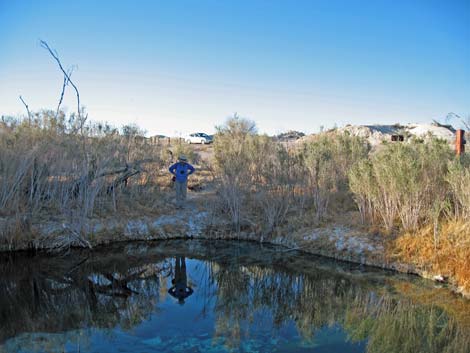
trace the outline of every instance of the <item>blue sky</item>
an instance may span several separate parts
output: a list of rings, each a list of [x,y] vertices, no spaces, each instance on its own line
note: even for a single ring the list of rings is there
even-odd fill
[[[72,77],[80,90],[82,101],[93,120],[108,121],[114,124],[136,123],[152,134],[176,135],[200,130],[209,132],[233,113],[256,120],[261,132],[276,133],[290,129],[313,132],[324,126],[352,124],[425,122],[444,117],[450,111],[464,116],[470,114],[470,0],[458,0],[294,1],[243,0],[231,1],[46,1],[0,0],[0,114],[24,114],[23,107],[18,97],[21,93],[32,109],[56,107],[63,78],[49,55],[39,45],[39,39],[45,40],[57,50],[65,66],[76,66]],[[73,91],[69,90],[65,105],[70,111],[74,109]]]

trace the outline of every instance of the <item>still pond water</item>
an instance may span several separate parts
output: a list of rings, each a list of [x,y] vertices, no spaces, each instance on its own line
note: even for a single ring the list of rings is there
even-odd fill
[[[0,352],[268,352],[365,352],[404,353],[433,352],[470,353],[470,303],[425,280],[334,261],[276,247],[241,242],[176,240],[149,244],[136,243],[84,251],[74,251],[68,254],[54,257],[38,255],[31,257],[20,255],[0,257]]]

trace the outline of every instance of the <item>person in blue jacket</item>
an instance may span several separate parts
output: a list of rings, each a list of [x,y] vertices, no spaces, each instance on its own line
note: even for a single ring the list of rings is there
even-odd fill
[[[195,169],[191,164],[187,163],[187,158],[183,155],[179,155],[178,162],[169,167],[169,171],[174,175],[176,195],[176,208],[183,208],[186,200],[187,186],[187,180],[188,176],[194,173]]]

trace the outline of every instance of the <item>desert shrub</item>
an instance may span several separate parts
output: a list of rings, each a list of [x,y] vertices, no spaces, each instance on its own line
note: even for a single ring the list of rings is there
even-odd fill
[[[318,221],[326,215],[331,197],[334,193],[349,194],[348,183],[349,171],[353,165],[366,158],[370,147],[361,138],[343,134],[329,133],[320,135],[315,139],[305,143],[300,151],[300,158],[303,162],[300,168],[304,168],[305,172],[304,181],[308,191],[311,193],[313,202],[315,217]]]
[[[228,120],[224,125],[217,127],[217,133],[214,140],[214,167],[219,179],[218,193],[221,199],[223,211],[228,212],[233,226],[236,231],[240,232],[242,218],[243,218],[242,212],[246,211],[243,207],[250,185],[251,180],[249,172],[249,162],[250,164],[248,141],[256,134],[256,127],[254,123],[248,120],[239,118],[236,116]]]
[[[446,198],[448,190],[445,178],[449,162],[452,158],[452,152],[446,143],[439,140],[432,140],[426,144],[416,141],[406,144],[388,144],[371,156],[370,160],[360,162],[352,168],[350,175],[350,186],[363,217],[375,222],[379,220],[386,230],[390,231],[394,226],[398,220],[404,230],[412,230],[417,228],[421,221],[428,219],[431,211],[436,203],[442,201]]]
[[[296,165],[295,160],[284,146],[276,142],[271,138],[267,136],[253,136],[248,142],[248,147],[250,162],[250,177],[252,185],[251,189],[254,202],[254,208],[260,212],[260,219],[258,223],[261,224],[261,231],[263,236],[270,234],[274,231],[276,227],[284,223],[289,211],[294,204],[293,193],[298,182],[295,172]]]
[[[354,193],[354,199],[361,215],[362,222],[364,223],[368,220],[374,221],[377,210],[376,209],[376,203],[373,195],[375,195],[377,191],[371,189],[375,183],[373,172],[372,164],[369,159],[360,160],[350,171],[349,176],[349,183],[351,191]],[[393,220],[395,215],[393,213]]]
[[[247,225],[261,233],[261,237],[271,234],[277,226],[283,223],[292,203],[292,195],[294,184],[292,171],[294,166],[289,154],[285,148],[270,137],[257,134],[254,122],[235,116],[218,128],[214,144],[214,167],[219,180],[218,193],[222,202],[222,209],[229,214],[235,231],[240,232],[242,225]]]

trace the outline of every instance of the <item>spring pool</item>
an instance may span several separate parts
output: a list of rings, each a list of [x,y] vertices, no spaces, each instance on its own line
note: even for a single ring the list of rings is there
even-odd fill
[[[470,302],[451,294],[446,288],[435,288],[433,283],[418,278],[331,260],[277,247],[246,242],[226,241],[174,240],[165,242],[131,243],[88,250],[72,251],[64,255],[5,255],[0,258],[0,352],[292,352],[401,352],[470,352]]]

